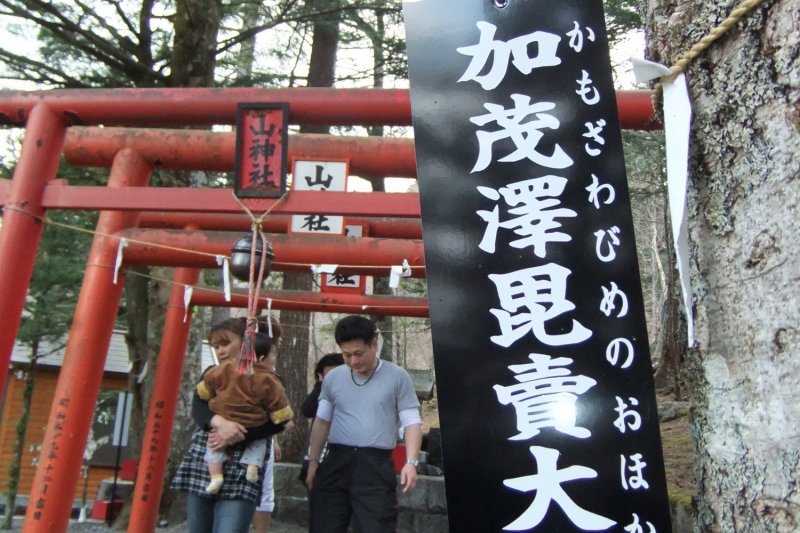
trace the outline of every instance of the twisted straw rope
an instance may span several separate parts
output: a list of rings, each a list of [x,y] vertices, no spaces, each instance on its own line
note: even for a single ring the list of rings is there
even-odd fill
[[[733,10],[729,16],[702,38],[685,53],[679,60],[670,67],[670,74],[660,78],[665,81],[671,81],[686,69],[689,63],[711,46],[711,44],[723,35],[749,12],[761,4],[765,0],[744,0]],[[654,110],[658,108],[656,104],[660,99],[662,90],[662,83],[659,82],[654,88],[653,97],[653,104]]]
[[[712,45],[711,44],[725,33],[750,11],[762,3],[764,0],[745,0],[734,9],[729,16],[713,29],[697,43],[693,46],[670,68],[671,73],[667,76],[671,78],[683,72],[688,64],[700,54]]]

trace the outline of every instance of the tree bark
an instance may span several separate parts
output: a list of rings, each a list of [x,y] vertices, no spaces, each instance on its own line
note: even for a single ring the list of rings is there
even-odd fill
[[[335,12],[319,15],[314,18],[312,47],[309,62],[309,70],[307,82],[308,87],[333,87],[335,79],[335,67],[339,36],[339,24],[340,12]],[[308,2],[312,9],[323,13],[327,10],[336,8],[339,0],[314,0]]]
[[[217,52],[217,37],[222,17],[222,2],[218,0],[177,0],[174,21],[175,36],[171,66],[170,84],[175,87],[209,87],[214,85],[214,74]]]
[[[5,514],[2,529],[9,530],[13,528],[13,519],[16,509],[16,500],[19,482],[21,464],[24,451],[25,439],[29,423],[35,382],[36,363],[38,359],[38,340],[32,344],[28,366],[25,372],[24,381],[22,411],[15,427],[15,440],[11,463],[8,467],[8,480],[6,491]]]
[[[148,303],[149,295],[147,274],[150,270],[145,266],[130,266],[125,281],[125,303],[127,326],[126,342],[128,350],[130,365],[130,370],[128,374],[128,389],[132,396],[131,419],[129,423],[131,437],[130,442],[132,457],[140,457],[142,445],[141,439],[144,433],[147,407],[149,398],[146,394],[142,385],[138,378],[146,368],[149,359],[148,346],[148,329],[149,322]]]
[[[290,403],[294,408],[298,408],[308,392],[308,365],[311,316],[309,312],[295,311],[282,311],[280,315],[284,338],[278,363],[278,373],[283,377]],[[339,12],[320,15],[314,19],[312,48],[309,64],[308,87],[332,87],[335,79],[335,67],[339,36]],[[309,428],[297,417],[295,428],[279,437],[283,455],[283,461],[292,462],[300,462],[304,456]],[[283,278],[283,290],[313,290],[313,279],[311,273],[299,273],[285,272]],[[309,4],[310,8],[322,11],[334,5],[331,0],[318,0]],[[329,133],[328,127],[305,127],[300,128],[302,133]]]
[[[134,408],[132,412],[131,441],[141,445],[162,336],[171,284],[172,274],[172,268],[158,267],[147,270],[152,279],[127,279],[126,286],[127,317],[129,329],[127,341],[134,370],[129,378],[129,384],[134,394]],[[214,85],[217,40],[222,13],[221,0],[178,0],[175,4],[174,28],[175,34],[169,84],[174,87],[209,87]],[[199,375],[199,366],[185,363],[173,429],[170,452],[165,474],[160,505],[161,512],[170,521],[182,520],[184,494],[169,490],[169,484],[187,448],[194,425],[191,420],[189,400]],[[189,187],[193,185],[193,174],[188,172],[162,172],[157,180],[162,185]],[[190,335],[188,351],[195,354],[199,350],[201,334],[195,330]],[[124,527],[129,517],[124,512],[116,522],[116,527]],[[140,373],[144,379],[137,379]]]
[[[383,9],[374,9],[375,20],[374,27],[359,20],[361,30],[365,32],[371,43],[373,60],[373,86],[377,88],[383,87],[385,79],[384,68],[384,59],[385,25]],[[400,358],[394,356],[395,341],[392,317],[387,315],[371,315],[370,317],[383,337],[382,351],[378,354],[381,359],[389,361],[396,361]],[[373,281],[373,295],[392,295],[392,290],[389,284],[389,278],[374,276]],[[385,192],[385,181],[383,177],[363,176],[371,182],[372,192]],[[384,135],[384,126],[372,126],[367,128],[368,135],[380,137]]]
[[[798,281],[800,277],[800,211],[800,137],[798,107],[800,100],[800,2],[796,0],[766,1],[750,13],[690,64],[687,73],[694,114],[690,153],[689,228],[693,298],[697,346],[688,353],[689,389],[693,403],[692,432],[697,445],[696,470],[699,486],[697,527],[702,531],[790,532],[800,528],[800,350]],[[644,5],[650,57],[669,66],[727,16],[736,2],[650,0]]]

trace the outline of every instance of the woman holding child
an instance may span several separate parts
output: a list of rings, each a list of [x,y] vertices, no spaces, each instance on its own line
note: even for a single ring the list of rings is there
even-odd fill
[[[252,467],[248,477],[248,466],[240,461],[249,444],[260,439],[271,440],[273,435],[283,430],[287,412],[277,412],[285,402],[275,402],[274,394],[286,396],[278,381],[274,380],[280,390],[271,395],[271,407],[265,407],[267,422],[255,427],[248,427],[234,420],[235,414],[221,410],[216,414],[202,397],[209,399],[222,393],[222,386],[231,380],[209,380],[203,379],[193,399],[192,414],[199,427],[194,433],[189,448],[172,482],[172,489],[187,493],[187,519],[190,533],[247,533],[260,498],[263,468],[259,468],[255,477]],[[208,339],[222,367],[233,365],[237,368],[246,325],[245,319],[234,318],[223,321],[212,327]],[[222,483],[212,481],[207,462],[207,449],[216,452],[227,452],[230,459],[222,464]],[[263,357],[275,348],[269,336],[260,334],[257,346]]]

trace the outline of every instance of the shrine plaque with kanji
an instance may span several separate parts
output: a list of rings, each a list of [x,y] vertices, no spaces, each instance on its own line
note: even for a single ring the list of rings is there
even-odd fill
[[[347,182],[349,174],[349,161],[330,161],[304,160],[298,159],[293,161],[292,184],[292,190],[299,191],[316,191],[321,192],[330,191],[343,192],[347,190]],[[344,217],[339,215],[318,214],[295,214],[290,216],[288,231],[290,233],[341,235],[345,234]]]
[[[281,197],[286,191],[288,150],[288,122],[289,108],[287,103],[240,103],[237,107],[236,149],[234,175],[234,191],[237,197],[250,198]]]
[[[356,274],[343,274],[338,272],[331,274],[322,274],[322,292],[365,294],[367,286],[367,276]],[[344,238],[360,238],[366,236],[368,232],[368,224],[348,223],[345,220],[345,229]]]

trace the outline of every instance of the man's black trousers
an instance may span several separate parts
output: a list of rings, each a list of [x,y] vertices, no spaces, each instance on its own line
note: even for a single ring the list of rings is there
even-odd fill
[[[355,533],[395,533],[397,526],[398,509],[396,490],[397,481],[390,450],[370,448],[357,448],[329,443],[329,452],[317,471],[314,487],[310,494],[311,511],[310,524],[310,533],[346,533],[351,519]]]

